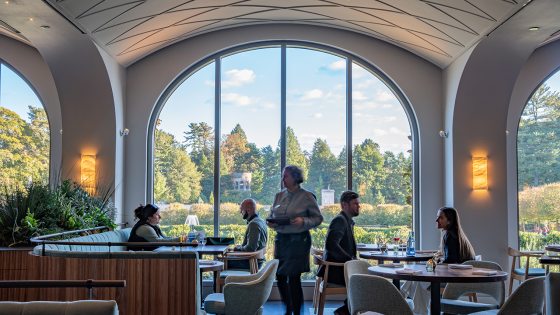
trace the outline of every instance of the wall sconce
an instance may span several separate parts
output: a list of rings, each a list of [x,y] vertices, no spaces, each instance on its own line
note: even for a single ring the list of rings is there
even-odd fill
[[[81,184],[84,189],[91,195],[95,195],[96,189],[96,155],[81,155]]]
[[[127,136],[129,133],[129,129],[127,128],[124,129],[120,131],[120,136]]]
[[[488,179],[487,181],[488,173],[488,167],[487,169],[488,162],[487,157],[472,157],[472,166],[473,186],[473,190],[488,190]]]

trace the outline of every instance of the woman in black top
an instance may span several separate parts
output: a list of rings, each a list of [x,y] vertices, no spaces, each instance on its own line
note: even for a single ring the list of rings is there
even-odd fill
[[[166,242],[178,241],[178,238],[169,238],[164,235],[158,225],[161,219],[159,208],[156,205],[148,204],[144,206],[140,206],[134,210],[135,216],[138,220],[132,229],[129,237],[128,242]],[[157,246],[129,246],[128,250],[153,250],[159,247]]]
[[[443,207],[438,210],[436,222],[438,228],[443,230],[441,242],[441,249],[443,256],[443,263],[462,263],[468,260],[471,260],[475,258],[475,253],[473,248],[461,227],[458,213],[456,209],[449,207]]]

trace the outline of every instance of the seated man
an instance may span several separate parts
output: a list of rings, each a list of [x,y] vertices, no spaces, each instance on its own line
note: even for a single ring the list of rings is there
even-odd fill
[[[357,252],[353,229],[354,224],[353,217],[359,216],[359,195],[352,191],[346,191],[341,194],[340,201],[342,210],[331,222],[328,229],[325,244],[324,256],[323,257],[326,261],[343,263],[350,260],[356,259]],[[344,272],[344,268],[334,266],[329,268],[328,282],[341,285],[345,285]],[[343,306],[335,310],[335,314],[349,314],[346,299]],[[325,269],[322,265],[318,272],[318,277],[323,277]]]
[[[268,236],[268,232],[266,224],[264,220],[260,218],[256,212],[256,201],[250,198],[243,201],[240,206],[240,213],[247,222],[247,227],[242,244],[234,247],[232,251],[252,252],[264,249],[266,247]],[[228,260],[228,269],[249,269],[249,260]],[[260,268],[264,260],[264,256],[258,259],[258,267]]]

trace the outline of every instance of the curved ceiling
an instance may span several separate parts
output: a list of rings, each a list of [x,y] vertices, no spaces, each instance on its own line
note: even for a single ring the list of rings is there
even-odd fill
[[[524,4],[517,0],[357,0],[353,1],[337,0],[287,0],[283,1],[263,0],[108,0],[87,1],[45,0],[84,32],[88,34],[121,64],[128,65],[172,43],[203,33],[231,27],[269,23],[300,23],[334,27],[361,33],[395,44],[416,54],[441,67],[449,65],[453,60],[519,10]]]

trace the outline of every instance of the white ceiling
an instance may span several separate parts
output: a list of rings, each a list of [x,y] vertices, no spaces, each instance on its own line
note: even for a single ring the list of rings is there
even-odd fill
[[[121,64],[127,65],[177,41],[211,31],[239,26],[269,23],[300,23],[334,27],[362,33],[400,46],[442,67],[449,65],[452,61],[511,16],[521,9],[526,0],[275,0],[80,0],[45,0],[53,7],[89,35]],[[6,30],[0,21],[0,32]]]

